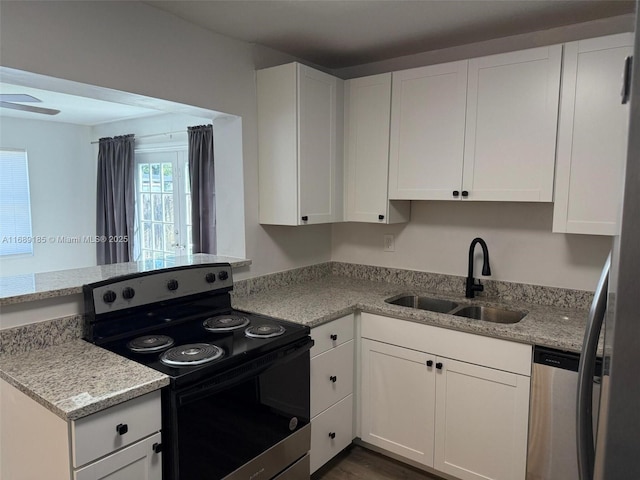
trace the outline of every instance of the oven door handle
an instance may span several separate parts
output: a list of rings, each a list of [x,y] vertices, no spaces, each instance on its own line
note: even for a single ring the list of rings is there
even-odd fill
[[[294,359],[308,352],[315,343],[309,336],[305,340],[259,357],[246,364],[240,365],[229,370],[218,374],[213,377],[183,391],[176,394],[176,399],[179,407],[229,388],[250,378],[261,374],[270,369],[278,366]]]

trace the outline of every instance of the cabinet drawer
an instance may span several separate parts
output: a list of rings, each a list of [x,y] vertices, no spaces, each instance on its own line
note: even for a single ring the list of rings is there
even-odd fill
[[[351,443],[353,436],[353,396],[350,395],[345,398],[312,420],[311,445],[311,474],[319,468]]]
[[[72,448],[73,466],[78,467],[86,464],[95,459],[133,443],[145,437],[161,430],[161,406],[160,391],[158,390],[80,419],[72,423]],[[126,433],[121,434],[116,430],[119,425],[125,426]]]
[[[162,480],[162,454],[153,452],[153,444],[161,444],[161,434],[157,433],[151,437],[129,446],[122,450],[78,470],[74,474],[74,480],[126,479],[147,480]]]
[[[313,358],[310,365],[311,379],[311,416],[313,417],[353,392],[354,341],[352,340],[330,351],[324,353]]]
[[[340,318],[312,329],[311,334],[315,344],[311,350],[310,354],[312,358],[326,351],[336,347],[354,338],[354,327],[353,314],[348,315]]]

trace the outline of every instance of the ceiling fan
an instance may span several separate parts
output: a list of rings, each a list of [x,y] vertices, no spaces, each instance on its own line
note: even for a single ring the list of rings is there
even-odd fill
[[[58,110],[28,105],[24,105],[20,103],[14,103],[17,102],[29,103],[34,102],[41,102],[41,100],[30,95],[24,94],[0,94],[0,107],[23,111],[48,115],[56,115],[61,112]]]

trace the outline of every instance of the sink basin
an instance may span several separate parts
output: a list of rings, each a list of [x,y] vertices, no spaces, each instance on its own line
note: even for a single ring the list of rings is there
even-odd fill
[[[384,301],[391,304],[397,305],[442,313],[448,313],[459,306],[457,303],[451,301],[422,296],[410,295],[404,295],[397,297],[393,297]]]
[[[526,312],[515,311],[492,307],[491,307],[473,305],[464,307],[452,313],[453,315],[458,316],[497,323],[511,324],[519,322],[526,314]]]

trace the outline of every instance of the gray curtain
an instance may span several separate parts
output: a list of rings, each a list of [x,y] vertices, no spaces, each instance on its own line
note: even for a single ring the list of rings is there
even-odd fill
[[[216,253],[215,186],[213,144],[213,125],[203,125],[201,126],[188,127],[189,145],[188,151],[191,194],[191,208],[192,230],[193,253]]]
[[[97,184],[97,236],[101,237],[97,244],[97,263],[100,265],[130,261],[132,256],[135,209],[135,187],[134,134],[121,136],[101,138],[99,142]]]

